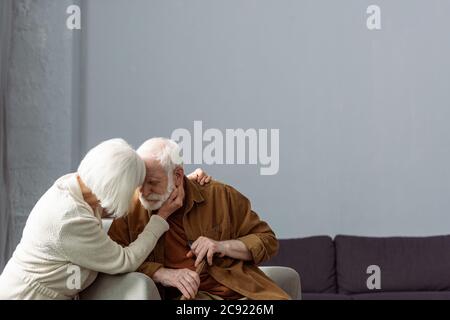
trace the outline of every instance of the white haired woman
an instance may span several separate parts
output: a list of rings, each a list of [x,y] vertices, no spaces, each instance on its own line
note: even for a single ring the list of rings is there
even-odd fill
[[[139,267],[153,249],[158,239],[169,227],[165,220],[180,207],[182,202],[176,189],[155,216],[154,214],[139,237],[127,247],[122,247],[110,239],[102,229],[101,218],[106,215],[121,216],[127,213],[133,193],[143,184],[146,173],[144,162],[134,150],[122,139],[113,139],[104,142],[90,150],[81,162],[77,171],[59,178],[36,204],[29,216],[20,242],[0,277],[0,299],[72,299],[94,281],[98,272],[116,274],[134,271]],[[202,183],[209,180],[200,170],[191,177]],[[72,281],[74,276],[79,276],[78,281]]]

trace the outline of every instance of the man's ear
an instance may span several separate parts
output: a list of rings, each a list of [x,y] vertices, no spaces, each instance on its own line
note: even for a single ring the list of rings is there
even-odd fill
[[[184,174],[184,169],[181,167],[176,167],[174,171],[174,177],[175,181],[174,183],[176,187],[180,186],[183,182]]]

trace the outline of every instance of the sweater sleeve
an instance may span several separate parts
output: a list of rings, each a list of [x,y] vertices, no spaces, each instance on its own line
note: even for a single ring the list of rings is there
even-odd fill
[[[153,215],[143,231],[134,242],[130,243],[127,247],[123,247],[112,240],[100,226],[98,220],[94,217],[79,216],[68,220],[62,227],[60,233],[60,241],[62,250],[67,259],[72,263],[88,269],[109,274],[116,274],[129,272],[133,272],[139,267],[154,248],[160,236],[169,229],[167,222],[159,216]]]
[[[128,246],[131,243],[132,239],[130,236],[130,233],[128,220],[130,217],[129,213],[127,216],[115,219],[109,229],[108,234],[112,240],[124,247]],[[137,268],[137,272],[143,273],[152,278],[154,273],[163,266],[163,264],[151,261],[147,257],[145,261]]]

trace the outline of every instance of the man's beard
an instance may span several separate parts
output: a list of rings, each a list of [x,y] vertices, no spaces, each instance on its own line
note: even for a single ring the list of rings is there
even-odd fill
[[[146,209],[149,211],[154,211],[160,209],[163,204],[169,197],[174,189],[173,175],[169,174],[168,184],[167,191],[163,195],[153,194],[152,194],[146,198],[145,199],[141,193],[139,194],[139,198],[141,203],[144,207]],[[149,201],[152,200],[154,201]]]

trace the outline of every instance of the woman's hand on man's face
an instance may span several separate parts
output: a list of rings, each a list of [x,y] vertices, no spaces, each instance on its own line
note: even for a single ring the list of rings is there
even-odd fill
[[[172,192],[168,199],[166,200],[158,211],[158,215],[165,219],[166,219],[173,213],[183,206],[184,196],[184,188],[182,184],[181,185],[181,186],[175,188]]]

